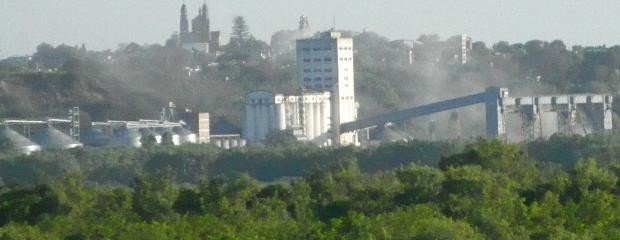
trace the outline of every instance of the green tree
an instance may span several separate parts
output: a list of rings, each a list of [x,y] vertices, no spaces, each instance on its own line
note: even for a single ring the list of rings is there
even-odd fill
[[[60,204],[57,194],[47,185],[39,185],[32,189],[15,189],[5,192],[0,195],[0,225],[5,225],[11,222],[22,223],[35,224],[40,221],[46,216],[52,216],[66,212],[66,208]]]
[[[174,184],[174,179],[172,174],[168,171],[163,173],[144,176],[140,176],[135,179],[133,190],[133,210],[143,219],[147,221],[151,221],[165,218],[171,216],[173,212],[173,204],[177,198],[178,192]]]
[[[403,184],[403,192],[398,195],[395,200],[404,205],[432,202],[437,198],[442,191],[442,186],[444,179],[443,173],[439,170],[428,167],[409,166],[410,167],[397,171],[396,174],[398,181]]]
[[[240,16],[236,16],[233,20],[233,24],[231,36],[231,43],[233,43],[239,45],[246,42],[246,41],[250,40],[251,36],[249,30],[249,28],[244,17]]]

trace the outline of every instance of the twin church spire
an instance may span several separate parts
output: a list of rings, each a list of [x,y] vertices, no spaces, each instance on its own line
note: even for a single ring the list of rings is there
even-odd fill
[[[208,9],[206,2],[198,9],[198,15],[190,20],[188,13],[188,9],[185,3],[182,4],[180,12],[180,25],[179,42],[182,47],[188,49],[195,51],[207,53],[216,53],[219,49],[220,35],[220,31],[211,31],[210,26],[210,21]]]
[[[181,42],[188,40],[208,42],[210,39],[210,23],[207,4],[205,2],[199,10],[199,14],[191,20],[191,31],[188,17],[186,5],[184,3],[181,7],[180,32]]]

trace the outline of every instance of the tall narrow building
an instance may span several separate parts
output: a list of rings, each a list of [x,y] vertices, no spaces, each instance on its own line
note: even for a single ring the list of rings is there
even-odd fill
[[[202,14],[201,18],[202,22],[202,28],[200,31],[202,35],[201,36],[202,38],[208,40],[206,41],[210,41],[210,21],[208,9],[206,3],[204,3],[202,7]]]
[[[185,4],[183,4],[181,8],[180,25],[180,32],[179,36],[180,38],[180,42],[182,42],[186,41],[189,34],[189,23],[187,13],[187,9]]]
[[[340,32],[329,31],[321,34],[319,38],[313,38],[297,40],[297,74],[299,84],[304,91],[313,91],[322,92],[326,91],[331,93],[331,124],[332,142],[342,145],[358,145],[357,133],[341,133],[339,128],[340,124],[355,121],[357,118],[357,105],[355,100],[354,61],[353,38],[342,37]]]

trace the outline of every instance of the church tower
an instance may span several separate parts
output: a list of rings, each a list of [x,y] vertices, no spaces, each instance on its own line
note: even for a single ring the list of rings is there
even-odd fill
[[[192,20],[192,32],[195,41],[205,42],[209,42],[209,33],[208,10],[206,4],[204,4],[199,10],[199,14],[193,19]]]
[[[307,16],[303,15],[300,18],[299,22],[298,33],[301,35],[298,35],[302,38],[307,38],[312,36],[312,33],[310,27],[309,21]]]
[[[209,17],[208,8],[206,2],[205,2],[202,7],[202,14],[201,16],[202,28],[200,31],[202,34],[201,38],[205,41],[210,41],[210,21]]]
[[[180,25],[180,42],[182,43],[186,41],[188,37],[189,33],[189,24],[188,20],[187,13],[186,5],[184,3],[181,8]]]
[[[179,40],[181,48],[197,52],[216,54],[220,49],[220,31],[211,31],[210,26],[210,22],[208,8],[206,2],[198,8],[198,15],[192,18],[188,18],[188,14],[186,6],[184,2],[181,8]]]

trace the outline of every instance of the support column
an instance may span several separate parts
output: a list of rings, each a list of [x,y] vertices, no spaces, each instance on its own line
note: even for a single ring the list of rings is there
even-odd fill
[[[575,105],[571,102],[573,102],[570,97],[566,102],[567,103],[557,104],[556,108],[559,109],[558,114],[559,121],[558,126],[559,131],[565,133],[569,134],[573,134],[575,129],[576,109]]]
[[[339,146],[341,145],[340,118],[340,96],[338,91],[334,91],[331,96],[331,102],[330,100],[331,110],[331,123],[332,141],[332,145]]]
[[[540,107],[538,98],[533,98],[532,103],[533,103],[532,107],[531,112],[532,119],[531,140],[534,140],[542,136],[542,117],[540,111]]]
[[[613,97],[611,96],[605,96],[604,116],[604,130],[612,130],[613,128],[613,111],[612,113]]]
[[[531,141],[536,139],[541,136],[540,131],[541,133],[541,122],[540,118],[539,109],[535,99],[532,99],[532,103],[531,108],[524,109],[525,123],[525,140]]]
[[[495,87],[491,87],[486,89],[486,99],[485,103],[486,119],[486,127],[487,137],[492,138],[497,138],[505,136],[505,128],[503,116],[503,108],[502,99],[507,96],[507,90],[505,89]]]

